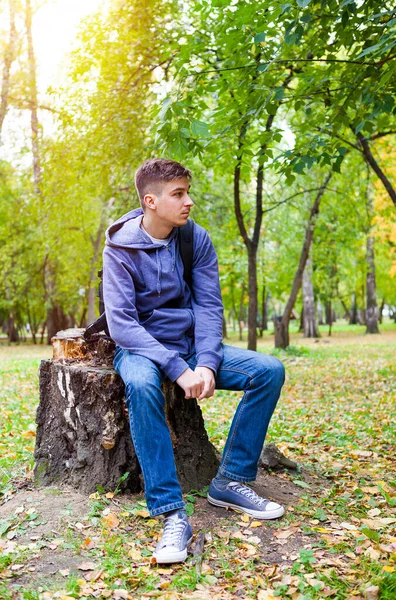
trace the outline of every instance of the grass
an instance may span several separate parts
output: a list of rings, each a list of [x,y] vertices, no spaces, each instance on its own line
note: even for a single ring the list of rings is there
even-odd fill
[[[250,526],[241,524],[240,517],[221,520],[208,534],[200,573],[191,558],[184,564],[166,569],[150,566],[149,557],[162,528],[159,520],[139,517],[144,506],[122,507],[122,497],[107,498],[98,492],[90,501],[90,508],[82,522],[84,529],[73,528],[73,515],[64,515],[68,524],[58,551],[78,554],[84,548],[84,560],[94,561],[98,578],[92,581],[82,572],[26,585],[18,586],[13,565],[32,564],[33,557],[46,552],[56,533],[28,548],[15,542],[20,532],[34,530],[36,518],[23,512],[11,517],[17,537],[9,539],[10,529],[6,520],[0,521],[0,599],[47,600],[54,598],[139,598],[148,593],[170,600],[185,598],[243,598],[308,600],[329,597],[342,600],[364,597],[367,585],[378,586],[378,600],[393,600],[396,594],[396,477],[394,460],[396,447],[396,326],[386,323],[380,336],[364,336],[362,330],[341,324],[334,326],[332,339],[322,338],[317,344],[294,333],[289,351],[273,351],[269,335],[259,342],[259,350],[276,354],[286,365],[287,377],[281,400],[272,421],[267,441],[274,441],[280,449],[303,466],[299,473],[282,473],[279,481],[292,481],[303,495],[281,521],[266,523],[262,529],[272,542],[280,532],[291,531],[290,540],[302,540],[300,547],[276,546],[286,556],[274,565],[262,562],[260,544],[247,541],[248,534],[241,534]],[[37,376],[40,358],[49,356],[50,350],[46,347],[0,345],[0,497],[7,498],[32,477],[35,409],[38,401]],[[215,398],[201,403],[210,438],[221,451],[234,412],[241,395],[233,392],[217,392]],[[107,527],[102,514],[110,509],[119,519],[114,529]],[[193,512],[197,495],[193,492],[187,499]],[[231,342],[240,345],[232,336]]]

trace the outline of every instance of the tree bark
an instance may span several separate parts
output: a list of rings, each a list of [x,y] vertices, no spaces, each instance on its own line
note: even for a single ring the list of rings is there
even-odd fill
[[[103,237],[106,228],[106,224],[112,207],[114,203],[114,198],[111,198],[108,202],[103,205],[100,221],[95,239],[92,241],[93,245],[93,253],[91,261],[91,265],[88,288],[88,323],[93,323],[96,319],[96,311],[95,304],[97,297],[96,280],[97,282],[96,274],[98,259],[102,249]]]
[[[253,350],[257,350],[257,318],[258,310],[257,295],[258,291],[257,286],[257,248],[253,248],[248,250],[248,294],[249,298],[248,311],[248,349]]]
[[[374,171],[382,183],[390,198],[396,207],[396,191],[393,186],[391,182],[386,175],[382,170],[379,164],[376,160],[371,151],[370,146],[368,142],[359,131],[356,136],[361,146],[363,154],[367,163]]]
[[[242,285],[240,301],[238,317],[239,337],[239,341],[243,341],[243,329],[242,325],[243,321],[243,311],[244,299],[245,287],[245,283],[243,280]]]
[[[323,317],[323,309],[322,304],[320,300],[318,300],[317,305],[318,319],[318,323],[319,325],[323,325],[324,324]]]
[[[52,307],[47,310],[47,318],[46,322],[47,326],[47,343],[50,344],[52,339],[58,331],[64,330],[74,325],[71,321],[69,316],[65,314],[65,313],[61,307],[57,305],[53,305]]]
[[[378,327],[378,310],[376,298],[375,262],[374,243],[374,239],[370,233],[367,237],[366,248],[367,271],[366,280],[366,334],[376,334],[380,333]]]
[[[349,325],[354,325],[358,324],[358,309],[357,304],[356,293],[352,293],[352,303],[350,313]]]
[[[10,22],[9,39],[4,58],[0,106],[0,138],[5,117],[7,113],[9,96],[10,76],[11,67],[15,57],[16,36],[15,17],[14,0],[9,0],[9,18]]]
[[[305,237],[299,262],[293,283],[291,292],[282,316],[281,320],[274,320],[275,338],[275,347],[284,349],[288,347],[289,343],[289,327],[290,317],[293,309],[301,286],[303,274],[311,246],[316,219],[319,212],[320,201],[330,181],[332,174],[331,170],[326,177],[316,196],[315,200],[311,209],[309,218],[305,234]]]
[[[36,68],[36,63],[34,51],[32,32],[32,9],[30,0],[25,0],[25,22],[27,39],[28,51],[29,83],[29,99],[31,118],[31,131],[33,162],[33,171],[34,187],[36,195],[41,197],[41,172],[39,148],[39,131],[38,108],[37,91]]]
[[[315,338],[319,337],[318,327],[316,321],[314,293],[312,279],[312,260],[309,256],[304,270],[302,283],[303,301],[303,325],[304,337],[309,338]]]
[[[379,324],[382,324],[383,320],[383,312],[385,304],[385,298],[383,298],[379,309],[379,317],[378,315]]]

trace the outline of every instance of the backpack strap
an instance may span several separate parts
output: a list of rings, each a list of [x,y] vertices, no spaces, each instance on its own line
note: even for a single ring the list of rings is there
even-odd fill
[[[191,288],[192,284],[193,248],[194,236],[194,222],[189,218],[186,224],[178,228],[177,232],[179,244],[179,250],[182,260],[184,268],[184,279],[189,287]]]

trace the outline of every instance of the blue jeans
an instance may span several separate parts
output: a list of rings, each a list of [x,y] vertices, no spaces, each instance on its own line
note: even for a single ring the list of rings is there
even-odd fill
[[[145,486],[145,494],[149,511],[152,517],[184,506],[181,488],[177,478],[170,432],[165,417],[165,400],[161,387],[165,375],[157,365],[148,359],[117,347],[114,360],[114,367],[125,383],[126,400],[129,413],[131,433],[135,449],[143,474]],[[284,380],[284,366],[277,358],[223,344],[224,356],[216,377],[216,389],[245,391],[233,419],[224,450],[219,472],[235,481],[248,482],[256,480],[257,466],[270,420],[278,400]],[[196,365],[195,353],[183,357],[193,370]]]

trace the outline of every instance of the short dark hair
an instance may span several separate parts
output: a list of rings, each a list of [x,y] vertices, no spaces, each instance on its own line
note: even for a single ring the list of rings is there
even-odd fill
[[[185,178],[191,181],[192,176],[191,171],[179,163],[175,161],[167,159],[154,158],[146,161],[139,167],[135,175],[135,184],[141,203],[146,194],[153,190],[154,187],[163,182],[168,182],[176,179]]]

